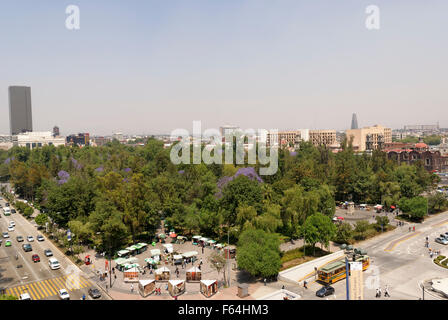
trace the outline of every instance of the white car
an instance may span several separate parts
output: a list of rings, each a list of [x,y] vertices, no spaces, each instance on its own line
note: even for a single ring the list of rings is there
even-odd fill
[[[27,236],[27,241],[29,242],[33,242],[34,240],[33,236]]]
[[[3,232],[2,236],[3,234],[3,238],[9,238],[9,234],[7,232]]]
[[[9,233],[10,232],[14,231],[14,227],[13,226],[9,226],[8,229]]]
[[[10,221],[9,226],[11,226],[15,227],[16,225],[14,221]]]
[[[435,239],[435,242],[445,245],[447,245],[448,244],[448,240],[445,238],[439,237]]]
[[[60,299],[65,300],[70,300],[70,297],[66,289],[61,289],[58,291],[59,297]]]
[[[20,296],[20,300],[31,300],[31,298],[29,294],[25,292],[26,293],[22,293]]]

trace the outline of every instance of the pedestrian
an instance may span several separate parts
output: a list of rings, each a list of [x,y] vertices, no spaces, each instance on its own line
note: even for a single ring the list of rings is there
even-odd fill
[[[382,294],[381,289],[379,286],[378,291],[378,295],[380,298]]]
[[[204,246],[202,246],[202,254],[204,254]]]
[[[388,291],[388,287],[386,284],[384,295],[386,297],[390,297],[389,290]]]
[[[415,232],[415,226],[413,226],[413,232]]]
[[[201,257],[200,262],[201,267],[203,263],[202,258]]]
[[[307,281],[305,280],[303,285],[305,289],[309,289],[307,287]]]
[[[115,273],[114,277],[115,281],[117,279],[117,275]]]
[[[115,274],[115,268],[113,266],[112,271],[112,273]]]
[[[376,288],[376,298],[380,297],[379,296],[379,290],[380,289]]]
[[[264,278],[264,286],[266,286],[266,278]]]
[[[285,288],[284,284],[282,287],[282,290],[286,289]]]
[[[134,289],[134,287],[132,283],[131,285],[131,293],[133,293]]]
[[[409,232],[411,232],[411,226],[409,226]]]

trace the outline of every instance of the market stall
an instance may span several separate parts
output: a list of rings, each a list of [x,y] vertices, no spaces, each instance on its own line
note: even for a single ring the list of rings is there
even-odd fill
[[[127,263],[127,259],[123,258],[118,258],[114,260],[116,264],[116,266],[115,267],[120,271],[124,270],[123,269],[123,265]]]
[[[170,278],[170,270],[166,267],[162,267],[156,270],[155,271],[155,280],[158,281],[168,281]]]
[[[137,268],[139,271],[140,269],[140,265],[137,263],[125,263],[122,268],[124,272],[125,271],[126,271],[130,269]]]
[[[186,275],[186,280],[189,282],[200,281],[202,276],[201,277],[202,273],[201,270],[197,267],[192,267],[191,269],[187,270]]]
[[[150,258],[146,258],[144,261],[149,265],[147,266],[151,265],[154,266],[158,264],[160,262],[153,260],[155,259]]]
[[[164,243],[165,242],[166,234],[164,233],[160,233],[159,235],[158,233],[158,237],[160,241],[160,242]]]
[[[136,253],[136,248],[133,246],[129,246],[131,247],[127,247],[125,250],[129,251],[130,256],[131,255],[135,255]]]
[[[193,245],[197,245],[199,241],[200,238],[201,240],[202,236],[196,235],[197,236],[193,236],[192,239],[192,243]]]
[[[183,258],[187,261],[185,262],[188,263],[196,261],[197,259],[198,252],[194,251],[190,251],[182,254]]]
[[[202,246],[206,246],[209,239],[204,237],[202,237],[201,239],[200,237],[198,244]]]
[[[160,262],[161,256],[161,251],[158,249],[153,249],[151,250],[150,251],[150,257],[154,259],[154,260],[158,262],[159,260]]]
[[[185,281],[183,280],[169,280],[168,285],[168,290],[171,296],[178,296],[184,293],[185,291]]]
[[[188,239],[184,236],[177,236],[177,240],[176,243],[181,244],[185,243],[187,240]]]
[[[173,250],[173,245],[171,244],[163,244],[164,250],[166,254],[168,254],[173,253],[174,249]]]
[[[155,280],[153,279],[146,279],[144,280],[139,280],[139,283],[138,288],[139,292],[142,297],[146,297],[151,294],[155,291]]]
[[[201,280],[200,283],[200,291],[205,297],[209,298],[218,292],[218,284],[217,280]]]
[[[138,282],[139,271],[138,268],[134,267],[124,271],[124,279],[123,277],[124,282]]]
[[[179,265],[183,263],[183,259],[182,255],[173,255],[173,264],[175,265]]]
[[[219,250],[220,250],[225,246],[223,244],[219,243],[215,245],[215,248]]]
[[[208,243],[206,244],[212,248],[214,248],[215,244],[216,246],[216,241],[214,240],[208,240],[207,242]]]

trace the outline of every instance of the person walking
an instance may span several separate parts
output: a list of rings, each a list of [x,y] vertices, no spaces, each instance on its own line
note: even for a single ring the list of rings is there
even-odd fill
[[[202,254],[204,254],[204,246],[202,244]]]
[[[134,289],[134,287],[132,283],[131,285],[131,293],[133,293]]]
[[[386,285],[384,295],[386,297],[390,297],[389,290],[388,289],[388,285]]]
[[[305,289],[309,289],[307,287],[307,281],[305,280],[303,285]]]
[[[381,288],[379,286],[378,291],[378,297],[380,298],[382,294]]]
[[[380,289],[376,288],[376,298],[380,297],[379,296],[379,290]]]
[[[266,278],[264,278],[264,286],[266,286]]]

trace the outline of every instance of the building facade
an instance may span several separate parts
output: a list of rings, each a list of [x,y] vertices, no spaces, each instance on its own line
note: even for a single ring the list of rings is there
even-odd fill
[[[56,146],[65,145],[65,137],[54,137],[51,131],[46,132],[28,132],[19,134],[12,137],[12,141],[14,146],[24,147],[32,149],[46,145],[52,145]]]
[[[337,145],[336,132],[335,130],[309,130],[309,141],[315,146],[323,145],[326,146],[333,146]]]
[[[66,139],[67,145],[71,145],[86,146],[90,145],[90,138],[89,133],[80,133],[77,135],[70,135],[66,137]]]
[[[392,143],[392,131],[390,128],[386,128],[379,125],[376,125],[372,127],[366,127],[358,129],[354,129],[346,130],[346,136],[349,142],[352,138],[353,149],[356,151],[363,152],[368,150],[383,149],[386,143]]]
[[[33,130],[32,123],[31,93],[31,88],[23,86],[11,86],[8,88],[9,98],[9,105],[10,127],[10,134],[15,135],[26,132],[30,132]]]

